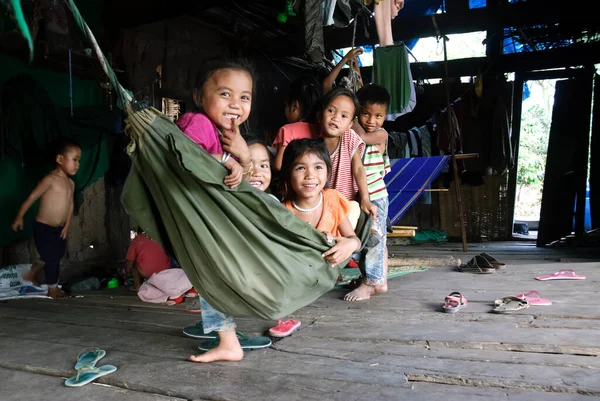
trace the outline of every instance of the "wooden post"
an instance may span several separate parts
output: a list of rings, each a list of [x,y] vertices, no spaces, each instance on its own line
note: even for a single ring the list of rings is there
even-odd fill
[[[457,207],[461,229],[461,237],[463,252],[467,252],[468,248],[464,215],[460,182],[456,157],[455,142],[455,137],[450,138],[451,159],[453,170]],[[444,56],[445,76],[446,113],[448,118],[448,126],[451,130],[452,122],[450,112],[450,93],[448,71],[447,47],[446,44],[447,38],[442,35]]]

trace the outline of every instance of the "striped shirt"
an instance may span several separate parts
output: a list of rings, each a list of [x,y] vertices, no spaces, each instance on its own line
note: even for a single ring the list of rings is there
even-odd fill
[[[365,153],[363,157],[363,162],[365,169],[370,201],[381,199],[388,196],[386,185],[384,180],[384,176],[391,171],[390,163],[387,151],[387,143],[383,155],[377,146],[378,145],[367,145]]]
[[[354,130],[350,129],[341,136],[337,149],[330,155],[332,164],[331,176],[329,182],[329,187],[338,191],[344,195],[346,199],[351,201],[356,199],[358,188],[352,173],[352,158],[357,151],[362,155],[365,145],[361,138]]]

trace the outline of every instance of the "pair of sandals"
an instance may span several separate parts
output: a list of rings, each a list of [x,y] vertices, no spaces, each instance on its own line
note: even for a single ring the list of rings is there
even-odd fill
[[[458,267],[458,271],[463,272],[467,272],[479,274],[489,274],[493,273],[498,269],[503,269],[506,264],[499,261],[495,258],[487,253],[483,253],[477,255],[468,262]]]
[[[516,296],[508,296],[496,299],[494,308],[492,311],[496,313],[511,313],[528,308],[532,305],[552,305],[552,302],[546,299],[542,299],[537,291],[533,290]],[[447,313],[455,313],[463,309],[467,306],[467,299],[459,292],[451,292],[445,299],[445,304],[443,305],[442,310]]]
[[[83,350],[79,353],[75,367],[77,374],[69,378],[65,381],[65,385],[69,387],[80,387],[89,383],[101,377],[116,371],[117,367],[113,365],[104,365],[99,367],[95,367],[97,362],[106,355],[106,351],[98,348],[88,348]]]

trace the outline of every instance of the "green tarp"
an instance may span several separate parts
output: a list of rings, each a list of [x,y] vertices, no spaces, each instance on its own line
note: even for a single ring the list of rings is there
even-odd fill
[[[285,316],[310,303],[326,292],[332,289],[340,273],[339,268],[331,268],[321,255],[329,248],[324,235],[294,216],[275,199],[244,182],[233,191],[222,183],[227,170],[211,156],[188,138],[167,118],[154,109],[147,109],[129,114],[127,132],[133,137],[129,149],[132,162],[132,168],[125,185],[122,200],[128,214],[155,240],[172,252],[194,286],[214,308],[231,315],[275,319]],[[370,229],[370,220],[362,215],[357,231],[364,244]]]

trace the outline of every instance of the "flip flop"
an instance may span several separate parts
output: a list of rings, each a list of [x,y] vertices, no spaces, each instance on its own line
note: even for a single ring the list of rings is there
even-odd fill
[[[489,274],[495,272],[496,269],[483,257],[479,255],[477,255],[465,264],[464,264],[457,268],[461,272],[468,272],[480,274]]]
[[[492,312],[501,313],[510,313],[518,311],[529,307],[530,303],[526,300],[511,296],[500,298],[495,300],[495,307]]]
[[[575,273],[572,269],[567,269],[569,270],[564,270],[558,271],[550,275],[546,275],[537,277],[535,279],[540,281],[555,280],[582,280],[586,278],[585,276],[580,276]]]
[[[243,350],[251,350],[265,348],[271,346],[272,342],[270,338],[262,336],[250,338],[244,335],[238,335],[240,345]],[[197,348],[202,351],[207,351],[216,348],[219,344],[219,339],[217,339],[206,341],[202,343]]]
[[[77,361],[75,365],[75,370],[78,370],[84,366],[95,366],[98,361],[106,355],[106,351],[95,347],[92,348],[87,348],[83,350],[78,354]]]
[[[547,305],[552,305],[552,301],[540,298],[539,294],[537,291],[533,290],[529,292],[517,295],[515,296],[518,298],[526,300],[532,305],[544,306]]]
[[[188,326],[183,329],[183,334],[188,337],[202,339],[208,339],[212,340],[214,339],[218,339],[218,334],[215,330],[208,333],[204,334],[203,322],[201,321],[196,324],[192,326]],[[240,332],[236,332],[238,338],[246,335]]]
[[[65,385],[69,387],[80,387],[93,381],[98,378],[114,372],[117,370],[117,367],[112,365],[106,365],[98,367],[87,365],[83,365],[78,371],[77,375],[73,376],[69,378],[65,381]]]
[[[494,268],[498,269],[502,269],[505,267],[505,263],[500,262],[489,254],[484,252],[484,253],[479,254],[490,263]]]
[[[443,311],[447,313],[455,313],[463,309],[467,306],[467,301],[465,297],[459,292],[451,292],[445,299],[445,303],[442,308]]]

